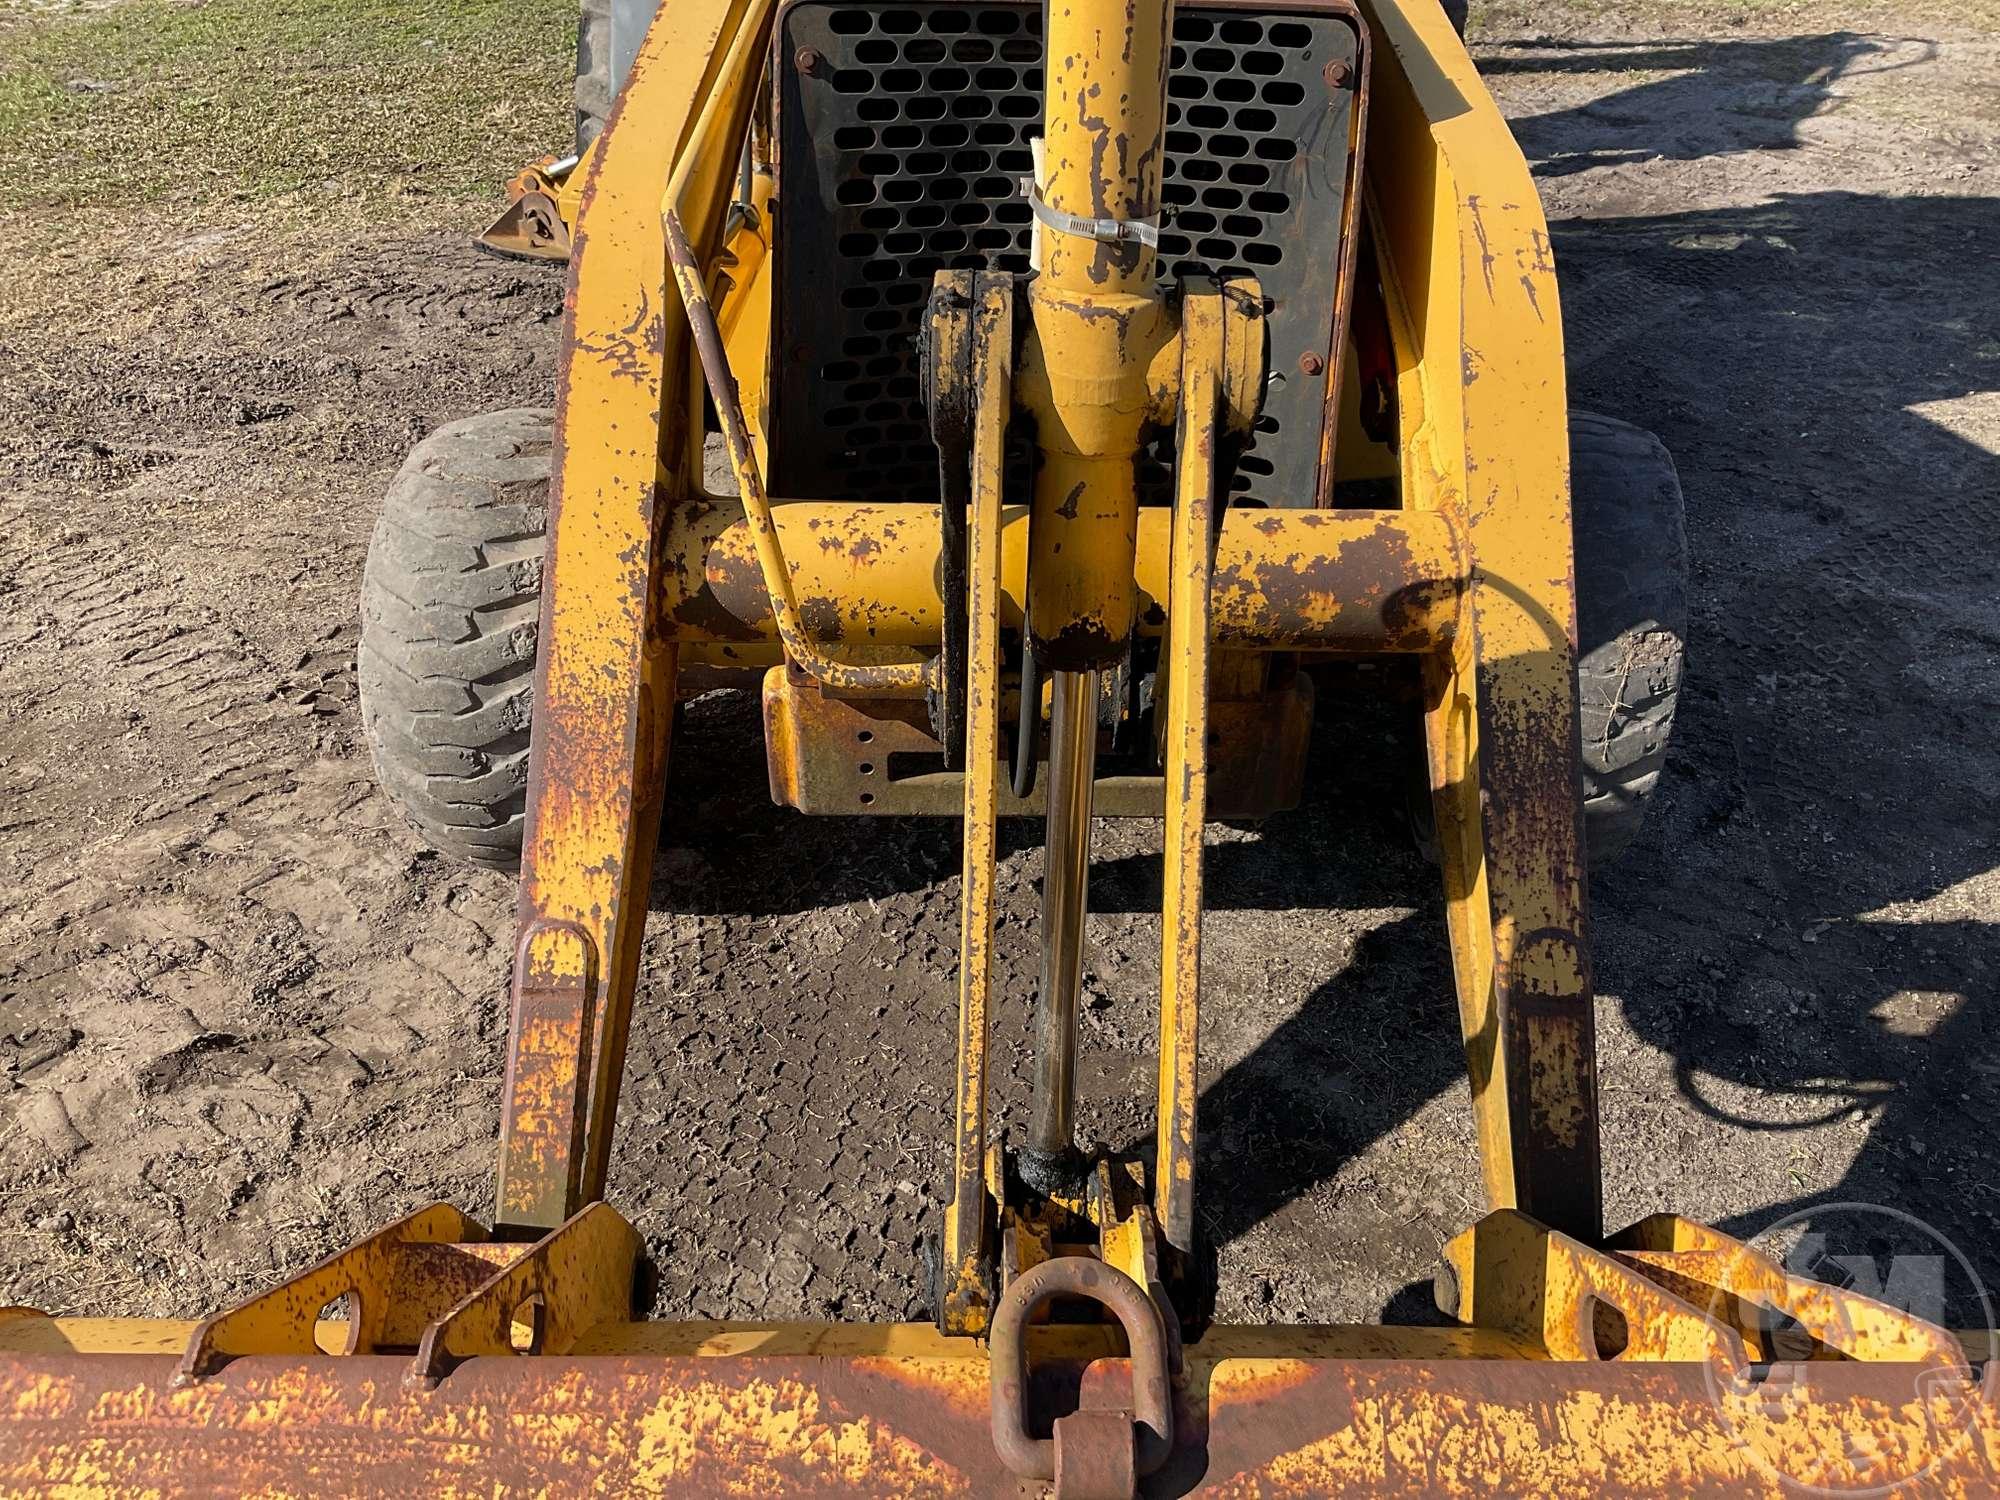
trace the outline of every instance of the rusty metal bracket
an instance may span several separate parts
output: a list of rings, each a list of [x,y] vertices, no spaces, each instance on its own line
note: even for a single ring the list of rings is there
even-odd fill
[[[439,1246],[486,1239],[488,1231],[455,1208],[441,1203],[419,1210],[284,1282],[202,1322],[190,1335],[174,1378],[175,1385],[187,1385],[211,1374],[231,1358],[252,1355],[312,1355],[320,1352],[314,1333],[322,1310],[344,1297],[349,1298],[349,1353],[371,1352],[387,1340],[393,1301],[416,1295],[418,1288],[397,1284],[397,1251],[412,1244]]]
[[[1819,1345],[1856,1361],[1922,1364],[1972,1377],[1962,1343],[1948,1331],[1889,1304],[1840,1287],[1792,1275],[1770,1256],[1721,1232],[1674,1214],[1649,1217],[1611,1239],[1608,1246],[1616,1256],[1688,1301],[1734,1323],[1747,1338],[1764,1339],[1758,1320],[1742,1315],[1744,1303],[1792,1320]],[[1762,1348],[1759,1357],[1773,1359],[1773,1350]]]
[[[1184,1346],[1182,1320],[1163,1272],[1160,1230],[1147,1192],[1143,1165],[1135,1159],[1097,1157],[1084,1195],[1088,1217],[1097,1228],[1099,1258],[1131,1277],[1163,1311],[1169,1369],[1177,1378],[1183,1371]],[[1186,1300],[1204,1305],[1205,1293]],[[1175,1268],[1186,1282],[1187,1264]]]
[[[608,1204],[594,1202],[476,1288],[426,1329],[405,1380],[406,1386],[429,1387],[461,1361],[478,1356],[565,1353],[591,1328],[632,1319],[636,1274],[643,1243],[637,1231]]]
[[[942,747],[930,730],[926,706],[915,699],[841,696],[827,692],[794,666],[769,669],[761,691],[772,800],[812,814],[963,817],[965,773],[940,769]],[[1248,696],[1210,698],[1210,819],[1260,818],[1297,807],[1302,797],[1314,699],[1312,680],[1296,672]],[[1164,776],[1132,770],[1136,758],[1121,768],[1099,764],[1093,792],[1093,817],[1160,819],[1166,803]],[[1046,784],[1036,784],[1025,797],[1015,795],[1003,769],[996,802],[999,817],[1039,817],[1047,807]],[[1003,690],[1002,716],[1014,718],[1016,692]]]
[[[1107,1494],[1131,1495],[1135,1478],[1153,1473],[1165,1462],[1173,1442],[1173,1407],[1165,1320],[1159,1306],[1131,1276],[1089,1256],[1058,1256],[1027,1269],[1012,1282],[995,1313],[991,1333],[991,1415],[994,1446],[1006,1468],[1022,1478],[1056,1481],[1060,1500],[1092,1500]],[[1108,1424],[1102,1414],[1079,1413],[1056,1419],[1051,1440],[1031,1437],[1025,1412],[1028,1383],[1026,1331],[1030,1315],[1059,1296],[1094,1301],[1109,1310],[1124,1328],[1131,1355],[1133,1410],[1114,1414],[1120,1422]],[[1123,1489],[1105,1487],[1122,1473]]]
[[[508,204],[495,221],[476,237],[480,247],[508,258],[565,263],[572,253],[572,237],[561,208],[562,187],[579,162],[573,155],[562,160],[547,158],[523,168],[507,185]]]
[[[1468,1324],[1513,1334],[1539,1346],[1547,1358],[1558,1360],[1692,1361],[1732,1370],[1748,1365],[1748,1354],[1737,1332],[1624,1261],[1543,1225],[1516,1210],[1496,1210],[1445,1244],[1437,1287],[1439,1309]]]

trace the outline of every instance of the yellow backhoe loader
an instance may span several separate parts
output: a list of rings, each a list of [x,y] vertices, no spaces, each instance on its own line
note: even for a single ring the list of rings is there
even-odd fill
[[[384,786],[441,848],[521,874],[508,1051],[491,1220],[436,1203],[201,1323],[0,1315],[0,1490],[80,1494],[603,1493],[1121,1496],[1990,1490],[2000,1452],[1989,1336],[1956,1334],[1671,1213],[1605,1232],[1585,866],[1630,839],[1663,757],[1682,665],[1679,491],[1663,449],[1632,427],[1568,411],[1555,265],[1526,164],[1437,0],[667,0],[635,31],[609,118],[587,120],[581,156],[522,179],[511,248],[570,260],[566,350],[556,407],[454,423],[420,446],[390,494],[364,582],[363,712]],[[772,796],[803,814],[952,816],[963,826],[954,1162],[931,1247],[931,1319],[898,1325],[655,1323],[635,1316],[642,1238],[603,1198],[677,701],[724,680],[760,687]],[[1360,658],[1407,669],[1422,713],[1424,833],[1440,872],[1489,1213],[1445,1246],[1436,1289],[1450,1326],[1219,1326],[1195,1169],[1205,820],[1290,815],[1326,662]],[[1079,973],[1093,817],[1165,819],[1155,1146],[1136,1161],[1080,1150],[1074,1131]],[[995,833],[1001,817],[1041,819],[1045,840],[1032,1106],[1022,1140],[989,1129]]]

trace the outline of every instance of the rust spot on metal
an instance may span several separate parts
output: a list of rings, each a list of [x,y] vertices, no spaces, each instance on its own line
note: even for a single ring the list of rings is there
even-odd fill
[[[977,1345],[962,1356],[595,1354],[588,1358],[473,1358],[424,1395],[403,1392],[403,1357],[239,1360],[193,1391],[169,1389],[170,1355],[14,1355],[0,1361],[0,1488],[32,1494],[65,1480],[114,1497],[158,1494],[163,1477],[194,1493],[641,1493],[706,1499],[723,1494],[903,1497],[946,1494],[1019,1500],[1022,1484],[996,1462],[990,1434],[991,1381]],[[1918,1487],[1946,1495],[1987,1493],[2000,1429],[1993,1385],[1919,1384],[1914,1365],[1836,1362],[1775,1366],[1755,1385],[1719,1381],[1701,1364],[1421,1357],[1405,1350],[1371,1358],[1229,1358],[1203,1353],[1217,1334],[1190,1347],[1186,1377],[1172,1394],[1175,1444],[1154,1484],[1163,1493],[1291,1500],[1335,1494],[1470,1498],[1523,1488],[1568,1495],[1601,1492],[1611,1474],[1621,1495],[1657,1500],[1700,1494],[1783,1500],[1805,1483],[1838,1494]],[[1127,1359],[1038,1353],[1023,1400],[1041,1410],[1082,1402],[1095,1411],[1130,1399]]]
[[[1586,1087],[1589,1068],[1582,1050],[1584,1040],[1576,1016],[1527,1015],[1526,1020],[1529,1127],[1562,1148],[1573,1151],[1580,1145],[1585,1129],[1594,1123],[1586,1114],[1594,1102],[1594,1091]]]
[[[664,323],[652,309],[650,295],[643,287],[637,290],[638,306],[626,325],[599,338],[588,338],[579,334],[573,336],[572,349],[596,357],[617,378],[645,386],[655,386],[658,380],[657,357],[664,349]]]
[[[1216,569],[1215,585],[1221,605],[1217,615],[1228,622],[1218,636],[1232,644],[1273,644],[1282,639],[1323,638],[1351,631],[1357,640],[1378,640],[1386,650],[1422,649],[1433,640],[1459,589],[1455,576],[1425,576],[1410,547],[1407,531],[1387,516],[1366,531],[1316,549],[1295,551],[1282,558],[1231,562]],[[1338,518],[1338,512],[1306,512],[1295,516],[1261,518],[1256,529],[1274,538],[1289,526],[1308,532],[1322,518]]]
[[[1055,670],[1088,670],[1113,660],[1123,652],[1124,641],[1114,638],[1101,622],[1093,620],[1071,622],[1052,638],[1035,637],[1035,648],[1039,656]],[[1083,664],[1074,668],[1064,665],[1070,663]]]
[[[802,623],[816,640],[829,644],[839,644],[845,637],[845,628],[842,616],[842,600],[828,596],[814,596],[799,599],[799,612]]]
[[[1466,204],[1480,246],[1482,275],[1489,300],[1494,294],[1493,268],[1496,258],[1491,250],[1482,215],[1480,197],[1476,194],[1468,194]]]
[[[503,1212],[514,1223],[552,1225],[566,1217],[576,1202],[581,1180],[595,990],[600,962],[590,935],[575,921],[525,920],[517,950],[503,1110],[499,1198]]]
[[[1529,274],[1523,274],[1520,279],[1522,285],[1527,295],[1531,308],[1539,322],[1543,316],[1534,280]]]

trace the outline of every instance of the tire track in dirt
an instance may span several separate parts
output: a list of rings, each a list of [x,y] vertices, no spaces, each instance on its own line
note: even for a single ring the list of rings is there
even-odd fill
[[[561,316],[563,283],[546,268],[527,268],[489,256],[471,256],[457,241],[444,248],[433,242],[390,242],[378,247],[366,265],[338,262],[267,279],[256,288],[259,299],[283,313],[329,323],[356,318],[434,324],[448,320],[474,330],[518,328],[525,321],[549,322]],[[440,276],[446,265],[462,274]],[[449,337],[443,330],[432,329],[436,337]]]
[[[0,630],[0,704],[75,728],[42,744],[42,775],[15,764],[0,789],[0,823],[17,824],[74,784],[113,725],[137,742],[116,788],[88,787],[90,823],[115,830],[76,846],[40,848],[0,879],[0,1000],[0,1064],[12,1089],[0,1111],[0,1154],[15,1192],[41,1212],[51,1285],[93,1261],[128,1256],[146,1285],[87,1299],[116,1312],[210,1306],[220,1285],[283,1270],[321,1252],[329,1211],[313,1163],[347,1156],[366,1137],[375,1160],[422,1159],[456,1139],[421,1127],[441,1114],[489,1113],[491,1082],[465,1076],[494,1007],[509,894],[503,883],[441,877],[435,858],[416,856],[356,756],[314,754],[329,727],[352,734],[354,625],[342,622],[289,662],[280,662],[212,609],[192,601],[127,539],[70,530],[33,545],[26,505],[0,507],[9,620]],[[363,1086],[387,1069],[430,1085],[357,1109]],[[378,1210],[332,1210],[331,1222],[365,1233]],[[485,1162],[468,1158],[464,1198],[475,1202]]]
[[[0,329],[0,400],[20,414],[0,448],[0,897],[0,1190],[20,1217],[0,1266],[9,1301],[111,1313],[204,1311],[440,1195],[475,1206],[488,1195],[512,886],[429,856],[373,788],[354,703],[359,553],[389,463],[442,415],[545,397],[563,276],[478,255],[458,232],[416,231],[333,248],[317,237],[272,241],[249,266],[233,253],[179,257],[155,235],[140,249],[113,248],[95,321],[53,341],[20,324]]]
[[[142,825],[218,803],[217,814],[241,807],[286,782],[291,772],[277,752],[287,736],[274,732],[310,709],[287,697],[287,680],[276,675],[241,633],[222,623],[209,611],[179,603],[154,566],[133,557],[132,547],[70,531],[37,550],[0,557],[17,596],[16,615],[33,622],[26,640],[0,635],[0,649],[11,654],[36,643],[54,649],[63,664],[63,675],[88,681],[97,697],[128,704],[168,746],[191,753],[174,761],[173,791],[142,806],[135,817]],[[9,535],[25,536],[28,526],[8,524]],[[25,520],[17,509],[10,522]]]

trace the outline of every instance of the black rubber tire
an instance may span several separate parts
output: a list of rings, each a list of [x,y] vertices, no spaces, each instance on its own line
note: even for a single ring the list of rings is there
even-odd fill
[[[1617,419],[1573,411],[1569,425],[1578,637],[1581,774],[1587,862],[1593,871],[1611,865],[1636,840],[1663,770],[1684,670],[1686,622],[1686,547],[1683,499],[1672,459],[1655,435]],[[1407,820],[1412,839],[1427,861],[1438,862],[1434,817],[1419,733],[1410,739],[1412,773],[1407,781]]]
[[[615,96],[611,75],[611,0],[582,0],[579,18],[574,93],[576,148],[579,155],[601,133],[609,115]]]
[[[1461,39],[1465,38],[1469,9],[1469,0],[1440,0],[1441,6],[1454,29]]]
[[[358,671],[363,726],[382,788],[438,851],[482,866],[517,869],[522,843],[554,418],[548,409],[516,409],[485,414],[443,426],[414,448],[390,487],[372,536],[363,578]]]
[[[1585,820],[1589,861],[1598,868],[1616,859],[1636,839],[1665,764],[1684,669],[1687,620],[1687,551],[1683,496],[1673,461],[1658,437],[1627,422],[1577,410],[1569,420],[1579,639],[1578,674]]]

